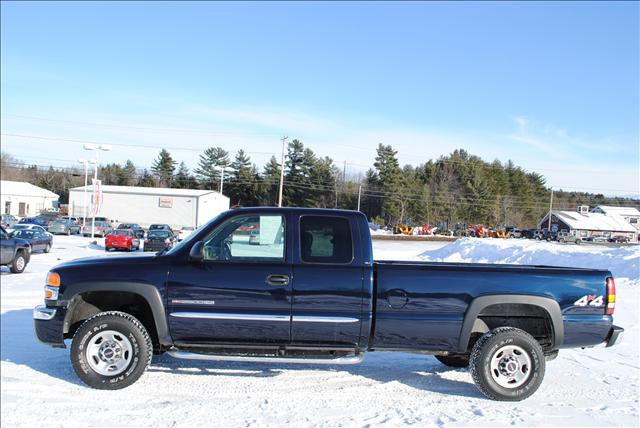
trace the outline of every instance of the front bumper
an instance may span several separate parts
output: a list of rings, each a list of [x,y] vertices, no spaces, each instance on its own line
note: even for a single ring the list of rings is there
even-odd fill
[[[42,342],[51,346],[56,347],[65,348],[63,333],[65,314],[66,316],[66,309],[58,307],[54,308],[48,307],[44,305],[39,305],[33,309],[34,328],[37,338]]]
[[[619,344],[621,341],[624,333],[624,329],[621,327],[613,325],[607,337],[606,342],[606,347],[610,347]]]

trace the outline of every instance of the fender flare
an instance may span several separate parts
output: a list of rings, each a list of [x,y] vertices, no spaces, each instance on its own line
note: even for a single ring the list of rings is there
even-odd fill
[[[91,282],[82,282],[68,285],[63,292],[64,301],[68,306],[67,318],[73,311],[73,307],[75,306],[74,297],[81,293],[97,291],[112,291],[127,292],[139,295],[145,300],[151,309],[158,337],[159,343],[164,346],[172,346],[173,342],[170,335],[163,300],[159,290],[155,286],[146,283],[128,282],[93,281]]]
[[[466,353],[472,330],[478,315],[484,309],[489,306],[497,304],[525,304],[539,307],[546,311],[550,318],[552,326],[553,344],[553,349],[558,349],[562,344],[564,340],[564,329],[562,313],[558,302],[550,298],[538,296],[524,295],[488,295],[475,298],[470,304],[465,314],[461,330],[458,346],[458,352]]]

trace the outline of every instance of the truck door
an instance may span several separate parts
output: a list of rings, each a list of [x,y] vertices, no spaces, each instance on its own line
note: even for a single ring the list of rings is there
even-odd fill
[[[203,239],[204,260],[200,262],[189,261],[172,263],[168,283],[168,319],[172,337],[176,343],[256,344],[288,344],[290,340],[291,310],[290,292],[292,283],[291,264],[285,250],[285,233],[287,226],[284,216],[279,214],[254,214],[242,213],[226,220]]]
[[[0,263],[3,265],[8,263],[12,261],[14,252],[14,244],[13,240],[9,238],[9,236],[4,229],[0,229]]]
[[[365,294],[363,273],[364,265],[354,238],[357,226],[350,216],[301,215],[296,225],[296,234],[299,242],[294,255],[293,275],[295,280],[293,285],[292,330],[292,345],[299,345],[355,348],[361,341],[361,330],[363,299]]]

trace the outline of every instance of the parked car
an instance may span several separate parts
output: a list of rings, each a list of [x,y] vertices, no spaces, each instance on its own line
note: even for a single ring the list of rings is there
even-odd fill
[[[110,223],[102,221],[95,221],[95,224],[92,226],[92,222],[87,218],[87,223],[82,229],[82,234],[85,236],[92,236],[92,227],[94,228],[93,236],[97,236],[104,237],[113,230]]]
[[[47,253],[51,250],[53,242],[53,238],[51,234],[46,232],[41,229],[20,229],[14,231],[11,236],[17,238],[22,239],[30,243],[31,248],[31,252],[34,253],[38,251],[44,251],[42,252]]]
[[[194,232],[195,228],[190,226],[183,226],[178,233],[177,237],[177,241],[181,241],[190,235]]]
[[[116,229],[107,234],[105,240],[105,250],[109,251],[112,249],[125,249],[129,251],[139,250],[140,245],[140,241],[135,235],[133,230],[127,229]]]
[[[140,239],[144,239],[145,232],[143,228],[138,224],[126,223],[122,223],[116,228],[120,230],[125,229],[132,230],[136,238]]]
[[[52,222],[49,226],[49,232],[53,234],[64,234],[68,235],[75,234],[80,234],[80,226],[70,219],[59,219],[61,220],[56,220]]]
[[[531,396],[543,382],[546,361],[554,359],[562,348],[587,348],[602,344],[612,347],[621,341],[624,329],[612,324],[616,301],[615,283],[610,270],[517,265],[387,261],[373,261],[371,236],[365,215],[356,211],[286,208],[242,208],[222,213],[172,249],[144,257],[106,257],[72,260],[52,268],[47,277],[45,293],[54,288],[54,297],[45,297],[44,304],[34,308],[34,327],[39,341],[62,348],[66,339],[72,339],[70,357],[77,376],[90,387],[109,390],[125,388],[140,378],[150,363],[154,351],[185,359],[340,364],[359,363],[367,351],[398,351],[434,354],[444,365],[470,368],[471,377],[483,394],[494,400],[517,401]],[[286,231],[289,248],[279,242],[254,248],[240,241],[229,244],[228,239],[241,225],[259,220],[272,231]]]
[[[630,241],[629,237],[621,235],[616,235],[618,236],[613,236],[609,238],[609,242],[616,243],[629,243]]]
[[[584,239],[585,241],[593,243],[606,243],[608,242],[608,238],[606,236],[594,235],[596,236],[591,236]]]
[[[51,235],[50,233],[41,226],[33,224],[14,224],[11,228],[7,229],[7,232],[11,234],[19,230],[39,230],[47,234]]]
[[[0,225],[3,227],[7,228],[13,225],[14,224],[18,223],[19,220],[14,216],[9,214],[2,214],[1,216]]]
[[[26,217],[21,219],[18,223],[19,224],[32,224],[37,225],[45,229],[46,230],[48,230],[49,222],[47,219],[40,217]]]
[[[253,230],[255,231],[251,231],[249,237],[249,244],[252,245],[260,245],[260,231],[258,230]]]
[[[159,251],[173,246],[174,238],[173,233],[165,229],[155,229],[148,231],[147,236],[144,242],[143,251]]]
[[[156,230],[166,230],[172,233],[173,235],[173,232],[171,228],[168,224],[151,224],[148,229],[149,231]]]
[[[66,216],[62,216],[61,219],[67,220],[71,220],[72,221],[78,225],[81,225],[82,219],[82,218]]]
[[[23,272],[30,260],[31,252],[31,246],[29,242],[21,238],[10,235],[4,228],[0,226],[0,265],[9,267],[12,273],[19,273]]]
[[[509,238],[515,238],[519,239],[524,237],[523,231],[520,229],[511,227],[507,227],[506,230],[508,239]]]
[[[557,236],[556,237],[557,241],[563,243],[571,243],[580,244],[582,240],[579,236],[575,236],[571,235],[571,233],[565,230],[558,232]]]

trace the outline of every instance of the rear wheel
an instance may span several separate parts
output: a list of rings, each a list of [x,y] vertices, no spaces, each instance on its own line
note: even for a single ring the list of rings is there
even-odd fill
[[[449,355],[445,356],[435,355],[436,359],[440,361],[443,364],[449,367],[463,368],[469,366],[470,357],[469,354],[464,354],[460,355]]]
[[[66,236],[70,236],[71,234],[71,229],[68,229],[66,234],[68,235]]]
[[[541,346],[531,335],[520,329],[509,327],[499,327],[485,334],[477,341],[472,350],[470,362],[470,371],[475,384],[482,393],[489,398],[502,401],[519,401],[529,397],[537,390],[543,380],[545,369],[545,358]]]
[[[151,340],[146,329],[135,317],[123,312],[112,311],[100,313],[85,321],[76,332],[73,338],[70,356],[74,370],[81,380],[93,388],[114,390],[124,388],[132,384],[139,379],[151,362],[153,348]]]
[[[26,257],[23,252],[24,251],[20,251],[18,252],[17,252],[10,266],[10,271],[13,273],[22,273],[26,267],[27,264]]]

